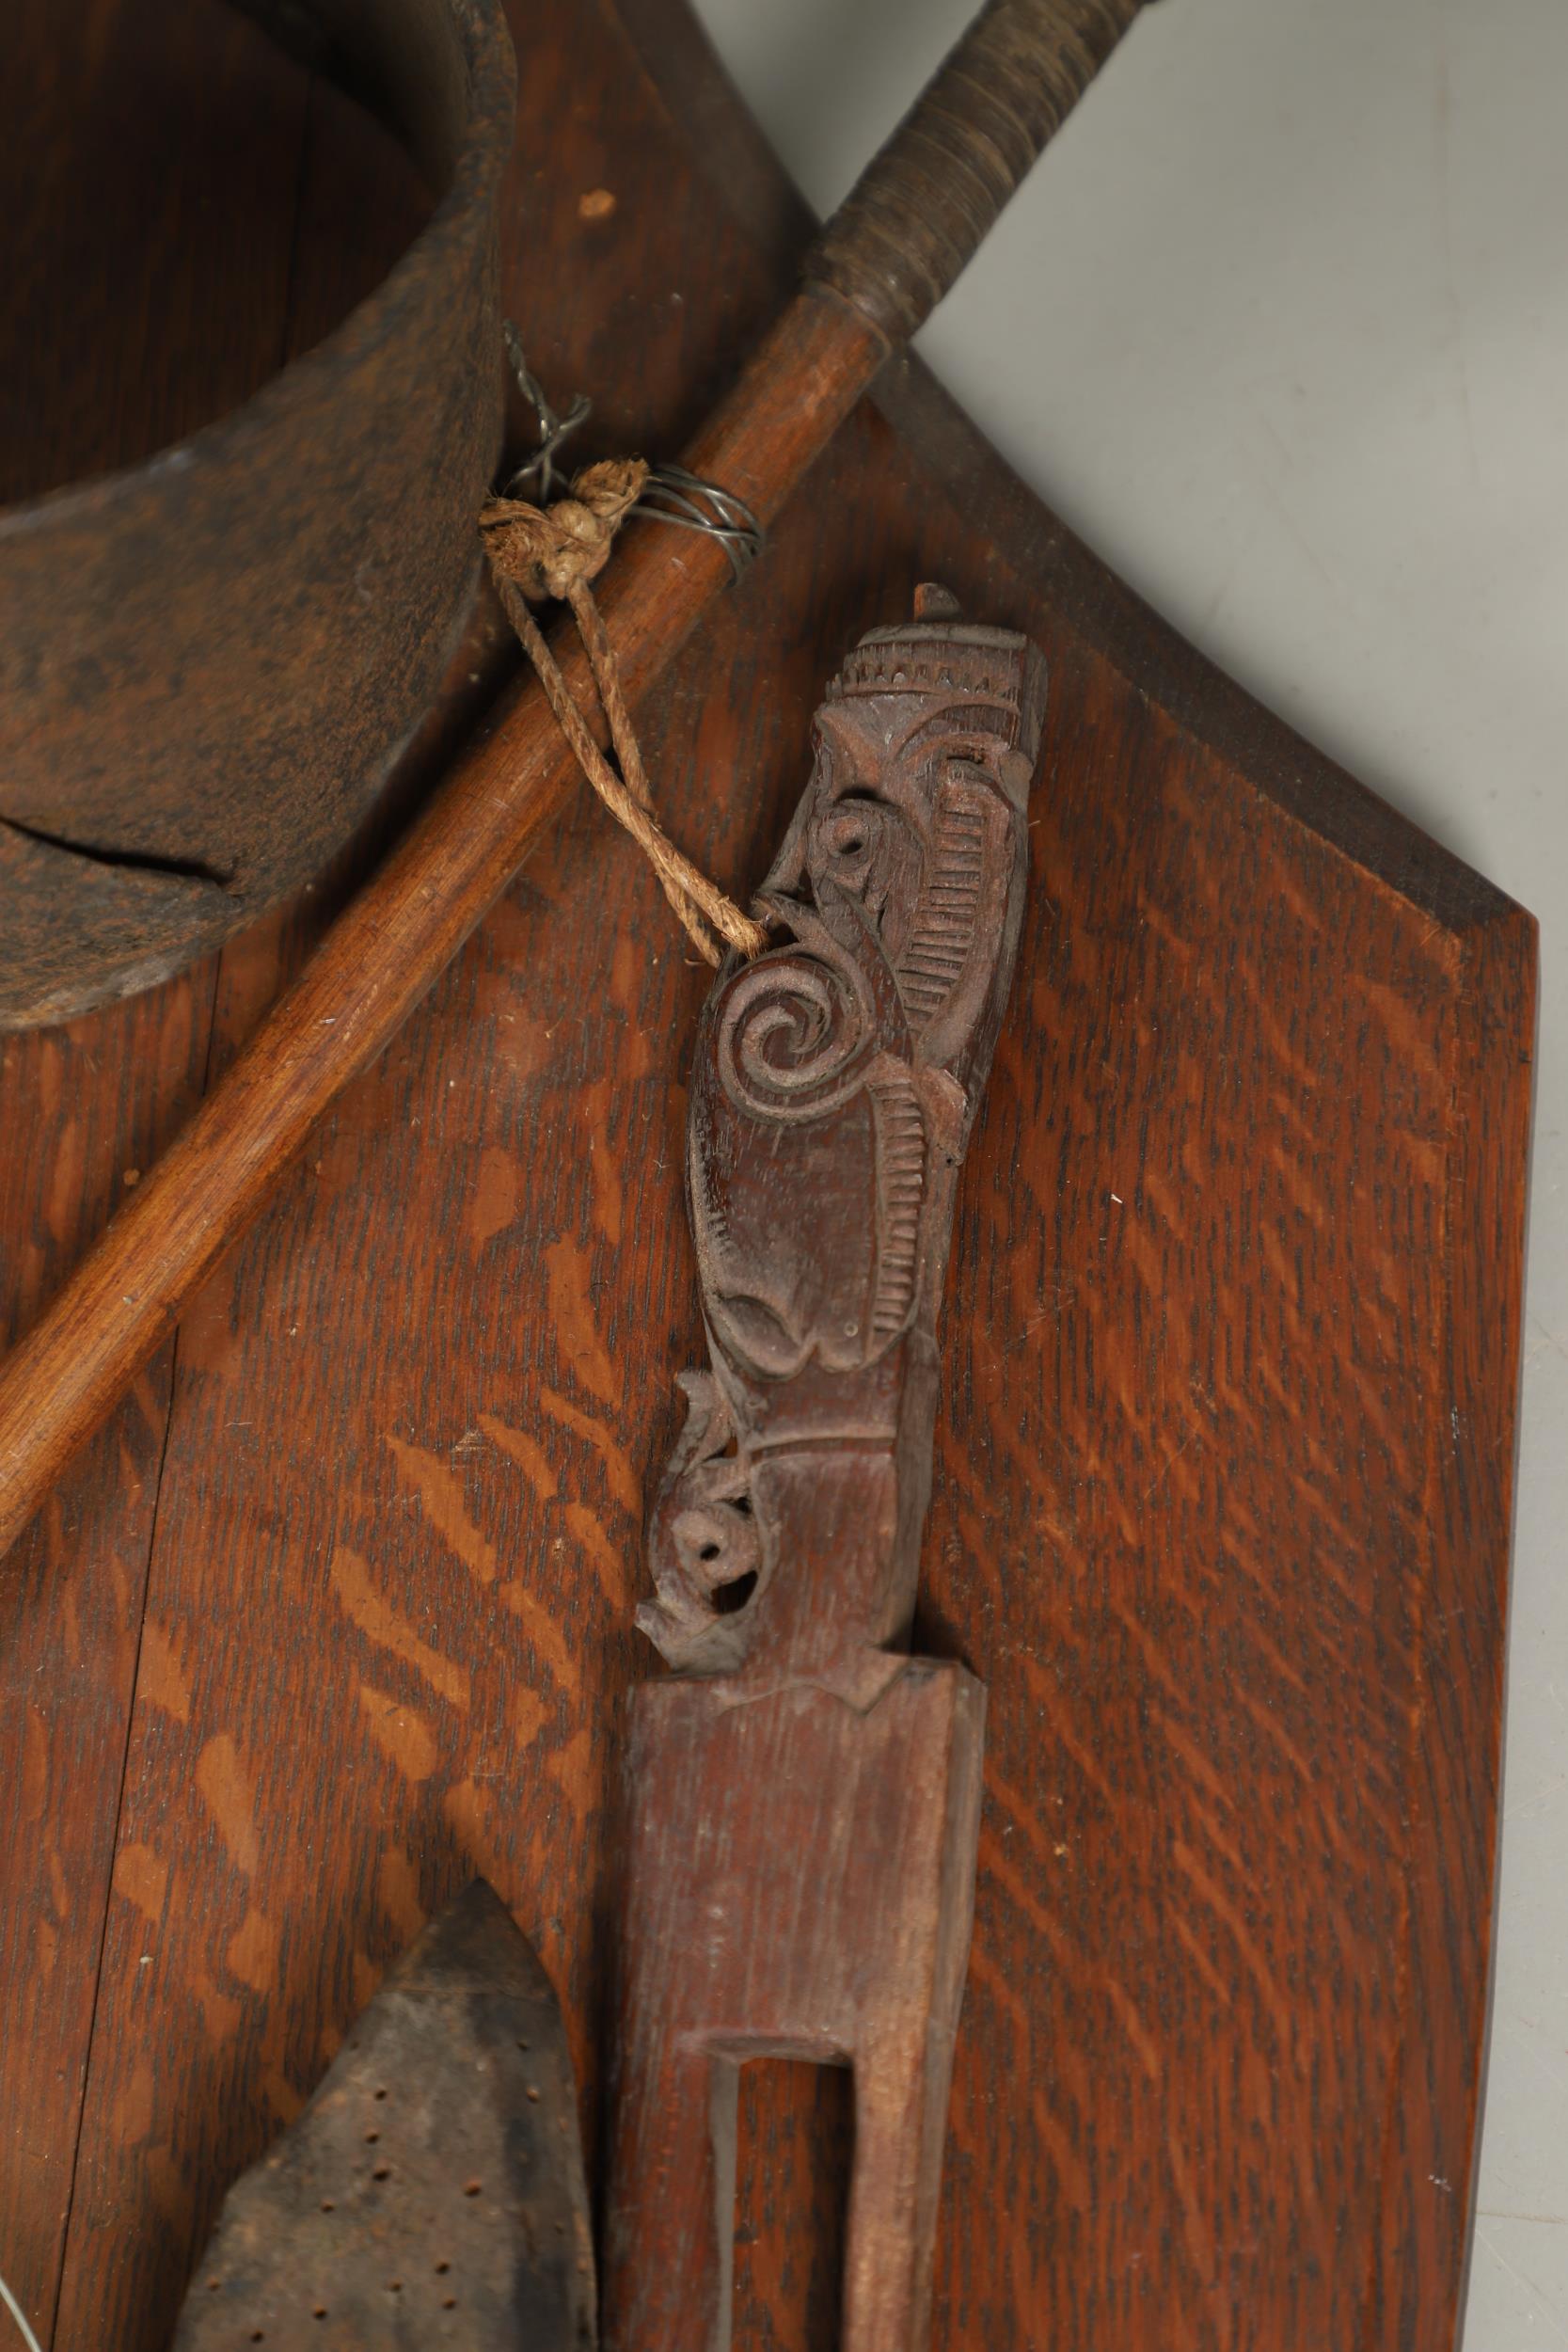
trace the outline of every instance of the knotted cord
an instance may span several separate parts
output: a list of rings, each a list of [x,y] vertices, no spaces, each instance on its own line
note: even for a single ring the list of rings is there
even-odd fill
[[[554,415],[526,363],[515,329],[508,324],[505,340],[518,383],[540,421],[540,448],[480,512],[480,528],[490,569],[506,613],[538,675],[555,716],[588,782],[648,858],[676,915],[705,960],[717,967],[726,943],[749,959],[765,947],[768,934],[671,842],[658,822],[612,645],[590,585],[607,563],[618,529],[635,512],[721,538],[738,572],[761,541],[760,528],[739,500],[673,467],[657,472],[638,458],[602,460],[578,472],[565,494],[553,498],[556,450],[590,411],[580,395],[562,420]],[[553,599],[566,602],[573,614],[602,707],[620,773],[600,750],[529,606]],[[516,495],[536,479],[539,503]],[[660,503],[643,503],[651,488]]]

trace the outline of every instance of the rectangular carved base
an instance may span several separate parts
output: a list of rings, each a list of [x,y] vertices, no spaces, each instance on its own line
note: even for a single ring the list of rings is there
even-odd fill
[[[636,1692],[626,1768],[630,1820],[618,2024],[613,2173],[606,2282],[606,2343],[612,2352],[729,2352],[737,2069],[747,2058],[784,2057],[850,2065],[855,2084],[855,2148],[849,2203],[842,2341],[844,2352],[917,2351],[927,2341],[933,2234],[953,2051],[971,1931],[985,1691],[962,1666],[914,1659],[865,1714],[820,1688],[797,1686],[736,1705],[710,1682],[673,1679]]]

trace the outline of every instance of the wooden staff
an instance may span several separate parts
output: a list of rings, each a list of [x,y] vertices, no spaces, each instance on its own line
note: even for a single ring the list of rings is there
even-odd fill
[[[309,965],[0,1372],[0,1552],[8,1549],[72,1457],[177,1323],[187,1302],[263,1203],[274,1183],[339,1091],[380,1052],[507,886],[579,774],[534,678],[507,689],[409,833],[331,930]],[[766,524],[777,513],[892,352],[913,333],[956,278],[1022,178],[1139,11],[1144,0],[990,0],[829,225],[807,264],[804,283],[682,462],[736,496]],[[732,573],[721,547],[698,533],[648,532],[618,550],[600,604],[632,702],[649,689]],[[593,688],[579,655],[562,663],[576,699],[590,702]]]

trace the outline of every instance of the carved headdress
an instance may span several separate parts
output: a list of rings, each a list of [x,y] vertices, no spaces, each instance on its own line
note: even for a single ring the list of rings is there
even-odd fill
[[[847,657],[826,691],[829,703],[861,695],[919,694],[940,707],[995,712],[1002,736],[1013,745],[1033,735],[1037,742],[1043,715],[1044,668],[1033,646],[1019,633],[961,622],[954,600],[939,588],[917,590],[914,618],[911,622],[869,632]]]

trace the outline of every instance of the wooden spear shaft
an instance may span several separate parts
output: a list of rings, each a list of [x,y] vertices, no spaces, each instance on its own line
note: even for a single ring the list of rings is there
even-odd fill
[[[277,1179],[339,1091],[382,1050],[514,877],[539,834],[576,787],[578,771],[532,677],[506,690],[405,837],[335,924],[306,969],[0,1371],[0,1551],[8,1549],[71,1458],[176,1324],[189,1299],[262,1205]],[[808,263],[805,282],[681,462],[744,500],[763,523],[772,519],[895,348],[911,336],[953,282],[1036,158],[1138,12],[1143,0],[990,0],[829,226]],[[599,602],[633,703],[647,691],[732,575],[722,548],[704,534],[646,532],[621,545]],[[562,663],[575,696],[593,702],[586,666],[578,653]]]

